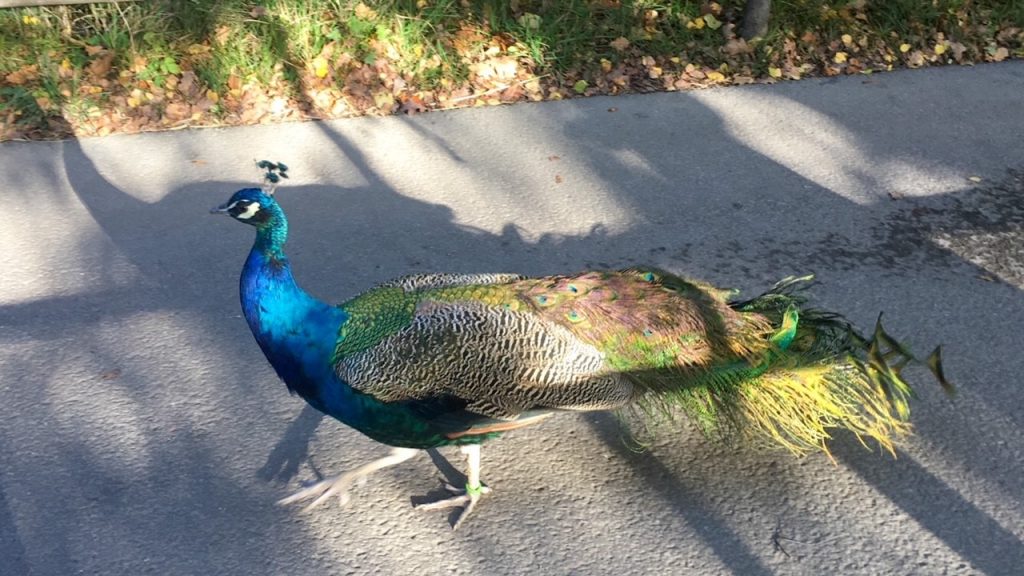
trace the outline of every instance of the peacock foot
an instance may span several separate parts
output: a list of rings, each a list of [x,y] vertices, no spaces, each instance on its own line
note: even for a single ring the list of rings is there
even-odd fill
[[[427,511],[460,507],[462,508],[453,526],[453,530],[457,530],[470,515],[482,496],[491,492],[491,488],[479,483],[475,487],[467,483],[464,489],[445,483],[443,488],[454,495],[452,497],[433,502],[415,505],[415,509]]]
[[[333,496],[338,496],[343,507],[349,500],[348,490],[356,483],[364,479],[375,471],[403,462],[418,454],[420,450],[404,448],[394,448],[389,455],[369,463],[349,472],[316,483],[288,497],[278,501],[278,505],[284,506],[303,501],[313,500],[303,508],[303,513],[318,506]]]

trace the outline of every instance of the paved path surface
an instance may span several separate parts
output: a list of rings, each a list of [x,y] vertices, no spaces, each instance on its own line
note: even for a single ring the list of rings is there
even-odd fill
[[[180,132],[66,142],[2,145],[0,331],[0,571],[4,574],[635,574],[1018,574],[1024,563],[1024,231],[1024,182],[1008,170],[1024,168],[1024,62],[755,87],[459,111],[412,117]],[[241,320],[235,285],[252,230],[205,212],[259,177],[251,161],[264,158],[287,162],[294,177],[278,194],[293,223],[289,251],[301,284],[326,299],[339,301],[389,276],[426,271],[511,271],[538,273],[649,263],[753,292],[790,273],[819,273],[816,297],[866,328],[884,308],[888,327],[926,354],[937,341],[945,344],[947,369],[963,390],[952,403],[919,371],[920,392],[913,418],[918,434],[893,458],[866,451],[844,434],[831,445],[835,459],[709,444],[686,426],[662,433],[646,454],[624,449],[614,419],[600,415],[569,415],[514,434],[484,448],[484,477],[496,490],[462,532],[451,533],[445,512],[414,512],[409,499],[437,492],[439,469],[427,456],[379,474],[343,509],[332,505],[307,516],[272,504],[305,481],[352,467],[384,453],[386,449],[305,407],[276,380]],[[456,451],[441,451],[461,468]]]

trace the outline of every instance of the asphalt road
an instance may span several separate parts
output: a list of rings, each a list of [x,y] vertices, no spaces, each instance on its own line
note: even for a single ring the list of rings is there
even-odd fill
[[[126,574],[616,574],[1019,574],[1024,562],[1024,172],[1024,132],[1024,62],[760,86],[467,110],[417,116],[177,132],[52,143],[0,144],[0,263],[0,573],[13,575]],[[206,211],[259,179],[254,158],[289,163],[293,179],[278,193],[293,228],[288,247],[300,284],[326,300],[339,301],[395,275],[433,271],[511,271],[537,274],[646,263],[753,292],[788,274],[817,273],[817,301],[868,328],[882,309],[889,329],[923,353],[943,342],[947,370],[962,392],[950,402],[921,369],[913,417],[916,432],[894,459],[840,434],[830,446],[835,459],[711,443],[685,425],[661,431],[649,451],[637,454],[622,446],[617,422],[608,415],[567,415],[484,446],[483,477],[494,489],[462,531],[451,532],[447,513],[414,511],[410,501],[438,491],[440,471],[428,456],[382,472],[356,491],[349,507],[328,506],[308,515],[273,505],[304,482],[353,467],[385,453],[387,449],[316,413],[288,394],[263,359],[240,315],[236,283],[253,231]],[[453,449],[441,452],[459,469],[463,463]]]

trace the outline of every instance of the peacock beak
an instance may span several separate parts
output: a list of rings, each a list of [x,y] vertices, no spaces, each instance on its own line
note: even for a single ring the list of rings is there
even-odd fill
[[[209,213],[212,214],[218,214],[227,215],[229,208],[229,204],[225,204],[211,209]]]

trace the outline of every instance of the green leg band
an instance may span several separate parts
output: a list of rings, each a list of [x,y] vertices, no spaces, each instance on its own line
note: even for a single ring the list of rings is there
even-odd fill
[[[467,483],[465,488],[467,495],[474,496],[480,496],[483,492],[483,485],[478,483],[475,487]]]

